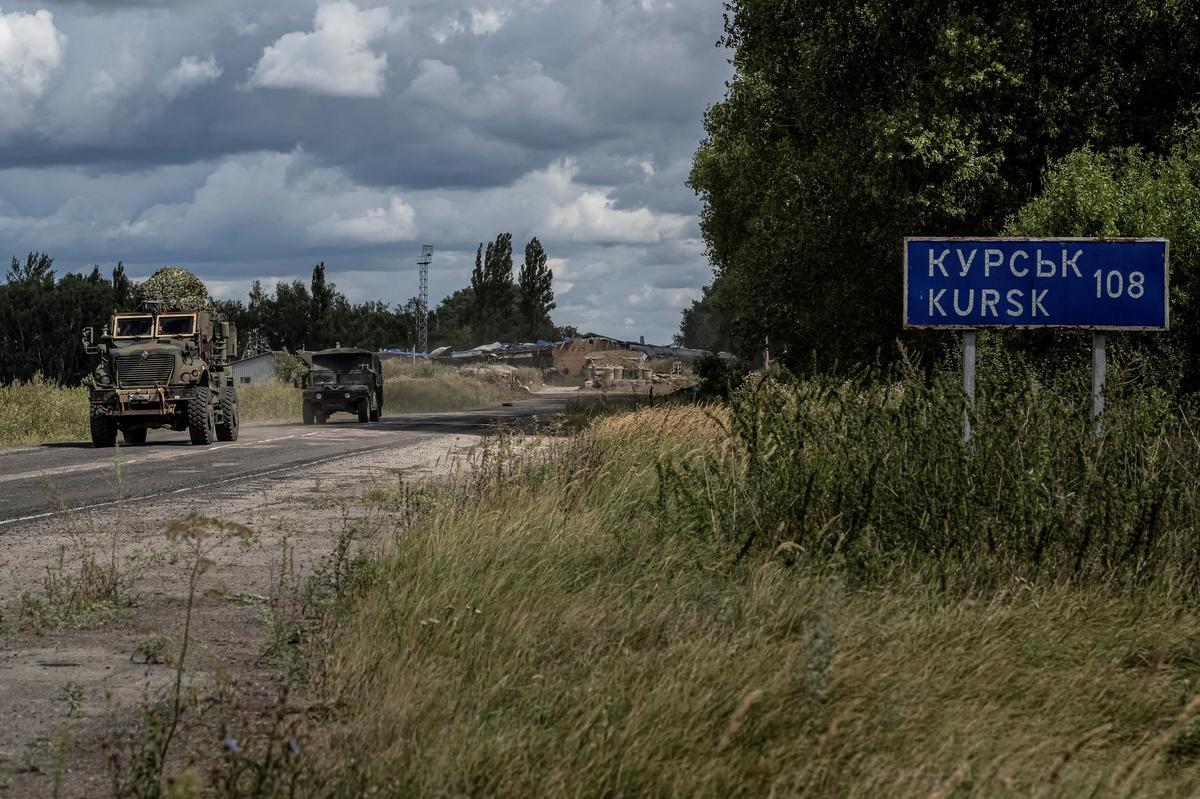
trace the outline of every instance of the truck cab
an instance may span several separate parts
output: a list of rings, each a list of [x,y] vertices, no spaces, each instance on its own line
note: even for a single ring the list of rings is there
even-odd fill
[[[302,416],[305,424],[324,423],[333,413],[342,412],[356,414],[360,423],[379,421],[383,407],[384,381],[381,362],[376,354],[367,350],[351,348],[336,348],[301,354],[310,370],[299,382],[302,389]]]
[[[91,327],[83,331],[84,350],[100,357],[90,379],[90,423],[92,443],[97,447],[114,447],[118,430],[127,444],[144,444],[149,428],[167,428],[178,431],[188,430],[192,444],[211,444],[214,440],[231,441],[238,437],[238,412],[236,391],[228,365],[236,352],[236,330],[209,310],[159,310],[158,303],[148,302],[137,312],[115,313],[97,340]]]

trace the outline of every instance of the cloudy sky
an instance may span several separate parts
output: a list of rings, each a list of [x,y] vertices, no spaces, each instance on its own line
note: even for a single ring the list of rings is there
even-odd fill
[[[4,255],[45,249],[63,271],[123,260],[137,278],[168,262],[191,267],[221,296],[243,296],[252,280],[307,278],[315,261],[324,260],[337,286],[352,298],[402,302],[416,293],[415,259],[422,243],[435,246],[431,302],[467,284],[476,243],[511,230],[516,251],[537,234],[551,255],[558,305],[554,319],[586,329],[666,343],[677,328],[680,311],[711,277],[697,230],[697,199],[684,184],[706,106],[720,99],[729,71],[726,53],[714,46],[723,24],[720,0],[201,0],[44,0],[34,3],[0,1],[0,235]]]

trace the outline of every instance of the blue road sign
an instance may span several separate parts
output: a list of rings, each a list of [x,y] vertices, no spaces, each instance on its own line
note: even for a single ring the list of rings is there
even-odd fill
[[[1168,242],[1160,239],[1013,239],[906,238],[905,242],[904,326],[909,328],[1064,327],[1104,330],[1165,330],[1168,326]]]

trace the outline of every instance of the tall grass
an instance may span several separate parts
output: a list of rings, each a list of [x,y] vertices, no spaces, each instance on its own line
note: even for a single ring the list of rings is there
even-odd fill
[[[52,381],[37,376],[32,381],[0,384],[0,447],[56,441],[77,440],[88,437],[88,394],[85,388],[60,388]]]
[[[720,540],[744,554],[751,548],[774,548],[782,542],[823,558],[840,558],[862,575],[919,565],[943,581],[973,585],[1044,575],[1077,580],[1173,580],[1190,586],[1200,574],[1200,443],[1195,412],[1158,394],[1112,386],[1101,437],[1094,437],[1088,390],[1078,379],[1052,389],[1016,373],[992,381],[974,413],[972,446],[962,445],[962,394],[953,378],[859,386],[817,379],[784,386],[767,379],[747,386],[732,398],[727,430],[731,444],[716,457],[686,459],[663,464],[665,517],[688,534]]]
[[[340,618],[330,683],[344,716],[313,735],[321,755],[314,796],[425,795],[800,796],[1193,795],[1200,786],[1200,732],[1190,700],[1200,684],[1200,637],[1183,540],[1195,533],[1183,460],[1190,448],[1181,417],[1143,405],[1115,411],[1099,444],[1065,395],[1018,391],[1026,406],[979,407],[975,449],[965,452],[958,437],[961,406],[948,386],[913,383],[866,389],[811,382],[752,390],[730,408],[663,406],[601,420],[545,461],[496,478],[403,535],[366,571]],[[1104,500],[1088,481],[1109,481],[1108,510],[1091,510],[1075,493]],[[931,564],[971,586],[970,594],[948,591]],[[1137,578],[1138,590],[1123,588],[1115,576]],[[1076,557],[1089,523],[1093,542]],[[1170,502],[1152,499],[1167,484]]]
[[[240,417],[241,421],[249,422],[264,421],[288,421],[300,419],[302,414],[302,405],[301,390],[290,384],[277,381],[267,381],[237,386]]]

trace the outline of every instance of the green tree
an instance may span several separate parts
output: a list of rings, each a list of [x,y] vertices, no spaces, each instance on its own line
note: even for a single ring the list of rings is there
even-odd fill
[[[1155,155],[1135,146],[1101,153],[1086,147],[1072,153],[1048,170],[1042,192],[1013,215],[1003,232],[1016,236],[1120,236],[1161,237],[1170,240],[1170,330],[1166,333],[1128,333],[1112,337],[1111,350],[1115,358],[1135,354],[1142,359],[1141,377],[1171,390],[1200,391],[1200,130],[1182,135],[1182,139],[1165,155]],[[1003,339],[1011,347],[1038,354],[1050,373],[1063,361],[1082,358],[1087,353],[1086,334],[1043,331]]]
[[[331,324],[331,314],[337,295],[335,285],[325,279],[325,265],[323,261],[314,266],[310,283],[311,293],[311,340],[308,345],[313,349],[324,349],[332,346],[336,337]]]
[[[112,305],[114,310],[133,310],[133,283],[127,276],[122,262],[119,260],[112,273]]]
[[[731,0],[722,43],[733,50],[734,73],[725,98],[705,114],[706,137],[696,153],[689,183],[702,197],[701,230],[718,277],[727,282],[733,344],[742,355],[756,355],[766,338],[795,365],[815,356],[826,367],[865,361],[890,348],[899,331],[902,255],[904,235],[981,235],[999,232],[1009,216],[1040,191],[1045,167],[1086,144],[1100,150],[1136,145],[1153,154],[1163,153],[1172,129],[1190,120],[1200,78],[1200,0],[1164,3],[1147,0],[872,0],[851,4],[836,0]]]
[[[472,289],[474,293],[476,309],[473,325],[478,335],[490,339],[512,330],[515,311],[515,295],[513,279],[512,237],[510,232],[498,235],[494,241],[487,243],[486,248],[481,244],[476,255],[476,267],[472,274]]]
[[[523,331],[529,339],[534,339],[543,334],[549,335],[553,327],[549,314],[556,306],[554,300],[552,271],[547,264],[547,256],[540,241],[535,237],[526,245],[525,256],[518,277],[520,318],[524,326]]]
[[[88,370],[88,362],[80,342],[80,330],[84,327],[99,327],[107,320],[112,300],[112,287],[96,267],[87,275],[67,274],[57,280],[53,267],[53,259],[45,253],[30,252],[23,262],[13,257],[4,283],[0,285],[0,382],[29,379],[38,373],[61,383],[77,383]]]
[[[674,339],[680,346],[717,352],[728,350],[731,345],[729,325],[730,315],[726,300],[722,295],[726,283],[719,278],[711,285],[703,289],[701,298],[694,301],[691,306],[682,312],[680,332]]]

